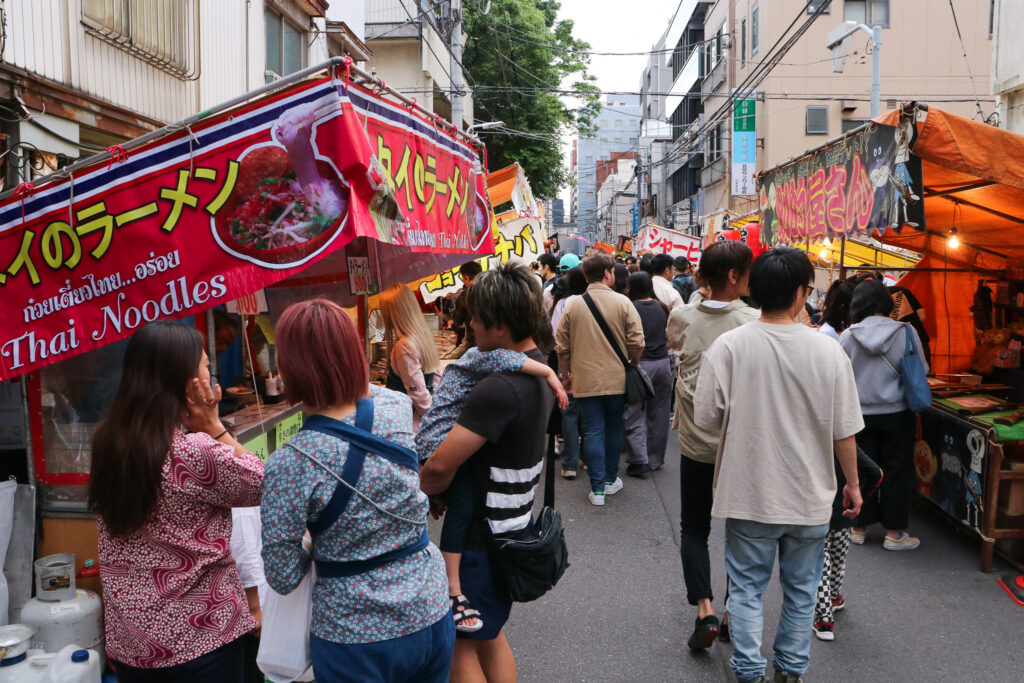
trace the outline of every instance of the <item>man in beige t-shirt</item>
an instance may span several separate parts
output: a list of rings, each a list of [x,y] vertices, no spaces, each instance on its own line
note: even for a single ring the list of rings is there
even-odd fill
[[[811,288],[814,272],[805,252],[782,246],[762,255],[751,268],[749,290],[761,309],[761,319],[724,334],[705,352],[694,397],[694,420],[700,428],[721,433],[716,460],[713,516],[726,519],[726,565],[731,584],[727,605],[734,653],[730,661],[739,681],[764,681],[766,661],[761,654],[764,591],[770,581],[776,554],[779,558],[781,584],[785,587],[781,617],[774,643],[775,681],[796,681],[808,668],[816,591],[822,570],[824,545],[836,490],[833,448],[847,480],[844,490],[845,516],[856,516],[861,505],[854,435],[863,428],[856,385],[849,359],[836,342],[797,322]]]

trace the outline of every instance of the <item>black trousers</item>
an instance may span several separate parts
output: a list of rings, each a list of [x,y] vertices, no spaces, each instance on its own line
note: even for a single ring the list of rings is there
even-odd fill
[[[174,666],[150,669],[134,667],[118,662],[112,662],[116,670],[118,683],[180,683],[186,681],[193,683],[244,683],[246,650],[244,636],[195,659]]]
[[[680,475],[681,493],[681,536],[680,551],[688,602],[692,605],[697,605],[700,599],[713,599],[708,541],[711,528],[712,491],[715,465],[711,463],[705,463],[690,459],[684,455],[681,459]]]
[[[882,470],[882,482],[875,494],[865,499],[856,525],[862,527],[878,522],[889,531],[899,531],[908,528],[909,492],[914,475],[913,462],[913,452],[917,418],[911,411],[896,413],[864,416],[865,428],[855,436],[857,444]]]

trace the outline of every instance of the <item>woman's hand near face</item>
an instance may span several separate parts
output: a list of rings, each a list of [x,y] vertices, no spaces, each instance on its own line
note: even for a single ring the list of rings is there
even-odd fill
[[[224,427],[219,417],[218,406],[222,396],[220,385],[215,385],[211,388],[209,379],[196,378],[191,379],[186,389],[187,399],[187,414],[185,425],[192,432],[204,432],[215,438],[224,431]]]

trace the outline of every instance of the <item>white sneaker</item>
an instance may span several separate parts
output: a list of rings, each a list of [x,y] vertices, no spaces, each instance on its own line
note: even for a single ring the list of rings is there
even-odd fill
[[[589,494],[589,500],[592,505],[597,506],[603,506],[605,503],[605,492],[597,492],[591,491]]]
[[[605,489],[604,491],[605,495],[613,495],[622,490],[623,488],[623,481],[617,477],[614,482],[606,483]]]
[[[813,626],[815,636],[820,640],[828,642],[835,640],[834,626],[832,623],[820,622],[816,622]]]

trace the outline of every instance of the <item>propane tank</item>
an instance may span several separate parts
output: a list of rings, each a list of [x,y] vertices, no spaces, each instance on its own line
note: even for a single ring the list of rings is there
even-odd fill
[[[35,629],[32,646],[51,653],[57,652],[74,642],[84,649],[92,649],[99,653],[104,653],[103,640],[102,602],[95,592],[77,589],[75,582],[74,554],[66,553],[42,558],[36,562],[36,578],[37,596],[24,605],[21,616],[21,622]]]

